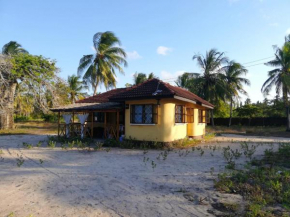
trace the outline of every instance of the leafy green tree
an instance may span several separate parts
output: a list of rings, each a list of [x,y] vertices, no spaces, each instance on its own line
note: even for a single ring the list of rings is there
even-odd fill
[[[215,49],[212,49],[207,52],[205,56],[199,54],[193,56],[193,60],[196,60],[198,65],[202,71],[202,73],[192,80],[189,89],[190,90],[203,98],[211,103],[216,104],[220,100],[226,100],[228,93],[225,82],[220,75],[220,69],[223,64],[227,63],[228,60],[225,56],[223,52],[219,52]],[[212,125],[214,125],[213,114],[213,110],[211,110],[211,119]]]
[[[190,82],[191,84],[192,79],[196,78],[200,75],[197,73],[190,73],[186,72],[182,74],[183,75],[178,76],[177,81],[176,79],[175,84],[179,87],[187,89],[191,86]]]
[[[48,59],[41,56],[34,56],[24,52],[21,52],[10,57],[6,55],[1,55],[0,62],[6,62],[7,64],[11,64],[12,67],[8,70],[4,70],[0,69],[0,98],[1,110],[4,111],[0,118],[0,127],[5,129],[12,128],[14,123],[13,119],[16,89],[17,85],[21,85],[21,86],[25,91],[21,93],[33,96],[33,102],[35,107],[46,113],[49,112],[49,107],[47,106],[47,102],[46,98],[47,92],[50,92],[53,96],[53,106],[58,105],[60,101],[55,91],[54,84],[59,79],[56,75],[58,70],[56,66],[54,61]]]
[[[257,117],[260,116],[261,112],[261,111],[258,107],[251,104],[247,104],[243,106],[236,109],[235,110],[237,114],[238,117],[244,117],[249,119],[249,126],[251,121],[251,120],[253,117]]]
[[[2,49],[2,54],[5,55],[16,55],[20,53],[28,53],[28,51],[23,48],[22,47],[20,44],[15,41],[10,41],[10,42],[4,45]]]
[[[272,60],[264,64],[276,68],[268,72],[268,74],[269,78],[265,81],[262,87],[261,91],[266,95],[270,92],[273,86],[275,86],[276,92],[277,96],[278,95],[282,92],[282,96],[286,110],[287,116],[287,131],[290,131],[289,110],[289,103],[288,96],[290,89],[290,49],[287,48],[290,47],[290,43],[288,40],[289,36],[285,38],[285,42],[282,48],[277,47],[273,48],[275,49],[275,59]]]
[[[220,75],[222,78],[226,83],[226,87],[229,95],[230,105],[230,109],[229,126],[231,126],[232,115],[233,107],[233,102],[239,100],[241,94],[247,95],[247,93],[244,89],[243,85],[250,85],[250,81],[242,76],[247,74],[247,69],[245,69],[245,67],[238,63],[233,61],[229,61],[226,66],[222,67],[222,72],[224,72]]]
[[[69,93],[69,97],[72,104],[76,102],[75,101],[84,97],[85,93],[83,92],[82,91],[87,88],[81,80],[80,82],[80,77],[75,75],[71,75],[73,76],[68,76],[68,81]]]
[[[147,80],[151,79],[156,78],[156,77],[152,71],[148,76],[144,73],[141,73],[135,72],[133,80],[134,80],[134,85],[137,85],[142,83],[146,81]]]
[[[97,90],[98,86],[102,83],[107,89],[112,87],[116,87],[116,70],[123,74],[124,72],[122,65],[127,66],[126,57],[126,52],[120,47],[121,43],[119,39],[115,35],[113,32],[108,31],[106,32],[100,32],[96,33],[93,37],[93,46],[96,54],[84,55],[81,59],[78,68],[78,75],[83,77],[83,79],[86,83],[91,85],[94,91],[94,95],[97,94]]]

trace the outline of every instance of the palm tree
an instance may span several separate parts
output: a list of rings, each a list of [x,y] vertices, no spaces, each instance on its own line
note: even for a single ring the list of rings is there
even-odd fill
[[[175,84],[179,87],[183,88],[188,89],[190,88],[190,84],[191,80],[198,77],[199,75],[199,73],[190,73],[186,72],[182,74],[183,75],[178,76],[177,81],[176,79]]]
[[[84,89],[88,87],[86,86],[84,86],[82,81],[78,80],[81,78],[79,76],[71,75],[73,76],[68,76],[68,84],[69,90],[70,100],[72,104],[76,102],[75,101],[81,98],[82,98],[85,93],[81,92]]]
[[[246,75],[248,71],[245,67],[238,63],[234,61],[230,61],[226,66],[222,67],[221,72],[223,72],[220,76],[226,83],[229,96],[230,104],[230,113],[229,126],[231,126],[233,103],[233,102],[235,98],[238,102],[239,97],[239,93],[247,95],[247,92],[244,90],[243,85],[250,85],[250,81],[247,79],[240,76],[245,75]]]
[[[121,43],[119,39],[115,35],[113,32],[108,31],[106,32],[100,32],[96,33],[93,37],[93,42],[94,46],[95,54],[85,55],[80,59],[78,70],[78,75],[81,76],[83,75],[83,79],[86,83],[91,85],[94,90],[94,96],[97,92],[97,89],[100,84],[103,83],[106,89],[113,87],[116,87],[116,74],[115,70],[117,70],[124,75],[124,71],[121,65],[127,66],[126,58],[126,54],[124,50],[120,47]]]
[[[227,95],[227,90],[225,80],[221,79],[220,72],[222,65],[228,61],[223,52],[219,52],[215,49],[211,49],[210,51],[206,52],[206,56],[198,54],[193,56],[193,60],[197,60],[197,65],[202,69],[202,74],[198,75],[195,79],[193,79],[190,85],[191,86],[190,90],[203,98],[208,101],[214,104],[220,99],[225,100]],[[213,110],[211,110],[211,117],[212,125],[214,125],[213,118]]]
[[[289,110],[288,93],[289,95],[290,89],[290,50],[286,48],[288,47],[290,42],[288,41],[287,40],[287,36],[285,39],[285,43],[282,48],[276,47],[274,47],[275,51],[275,59],[272,60],[266,63],[265,64],[265,65],[274,67],[276,68],[268,72],[268,74],[269,78],[265,81],[261,89],[262,92],[266,95],[270,92],[273,86],[276,86],[276,94],[279,95],[282,91],[282,96],[286,110],[287,116],[287,131],[290,131]]]
[[[134,85],[137,85],[146,81],[146,80],[156,78],[156,77],[152,71],[148,76],[144,73],[140,73],[136,72],[134,75]]]
[[[2,49],[2,54],[7,55],[15,55],[21,53],[28,53],[28,51],[27,51],[23,48],[22,47],[20,44],[15,41],[10,41],[10,42],[4,45]]]

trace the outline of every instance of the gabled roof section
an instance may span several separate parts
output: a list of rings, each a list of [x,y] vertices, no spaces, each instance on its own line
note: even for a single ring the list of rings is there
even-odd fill
[[[103,93],[98,94],[90,97],[88,97],[84,99],[76,101],[76,103],[101,103],[108,102],[110,97],[117,94],[121,93],[125,91],[130,88],[116,88]]]
[[[109,99],[111,101],[123,101],[128,100],[147,99],[151,99],[170,98],[179,97],[183,99],[185,99],[196,102],[197,103],[211,108],[215,107],[212,104],[189,91],[185,89],[179,87],[173,86],[158,79],[154,78],[149,80],[148,80],[138,85],[125,89],[127,90],[122,92],[111,96]]]

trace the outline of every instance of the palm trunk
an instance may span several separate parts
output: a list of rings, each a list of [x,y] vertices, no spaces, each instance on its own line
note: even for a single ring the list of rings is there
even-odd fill
[[[289,132],[290,132],[290,122],[289,107],[288,98],[287,91],[287,87],[283,86],[283,99],[285,104],[286,112],[287,120],[287,124],[286,131]]]
[[[94,88],[94,95],[98,94],[97,93],[97,84]]]
[[[213,113],[214,113],[212,108],[211,113],[211,123],[213,127],[214,125],[214,120]]]
[[[230,112],[229,125],[228,124],[229,128],[231,126],[232,116],[232,112],[233,100],[231,96],[230,107]]]
[[[11,82],[9,86],[4,90],[3,96],[2,94],[0,95],[5,97],[2,98],[5,99],[5,102],[3,106],[0,111],[0,129],[13,129],[14,123],[14,116],[13,118],[14,110],[14,100],[16,87],[17,83]]]

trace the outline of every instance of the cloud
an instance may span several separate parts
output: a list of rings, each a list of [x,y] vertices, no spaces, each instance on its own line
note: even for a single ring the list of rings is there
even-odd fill
[[[276,27],[280,26],[279,25],[279,23],[269,23],[269,26]]]
[[[162,81],[163,79],[163,81],[174,85],[176,80],[177,80],[177,77],[181,75],[186,71],[184,70],[177,71],[173,73],[163,70],[162,72],[161,70],[160,77]]]
[[[157,53],[161,55],[168,55],[168,53],[172,51],[172,48],[167,47],[163,46],[159,46],[157,49]]]
[[[134,51],[130,52],[126,52],[128,59],[139,59],[143,57],[139,55],[137,51]]]
[[[288,35],[290,34],[290,28],[288,28],[286,32],[287,36]]]

